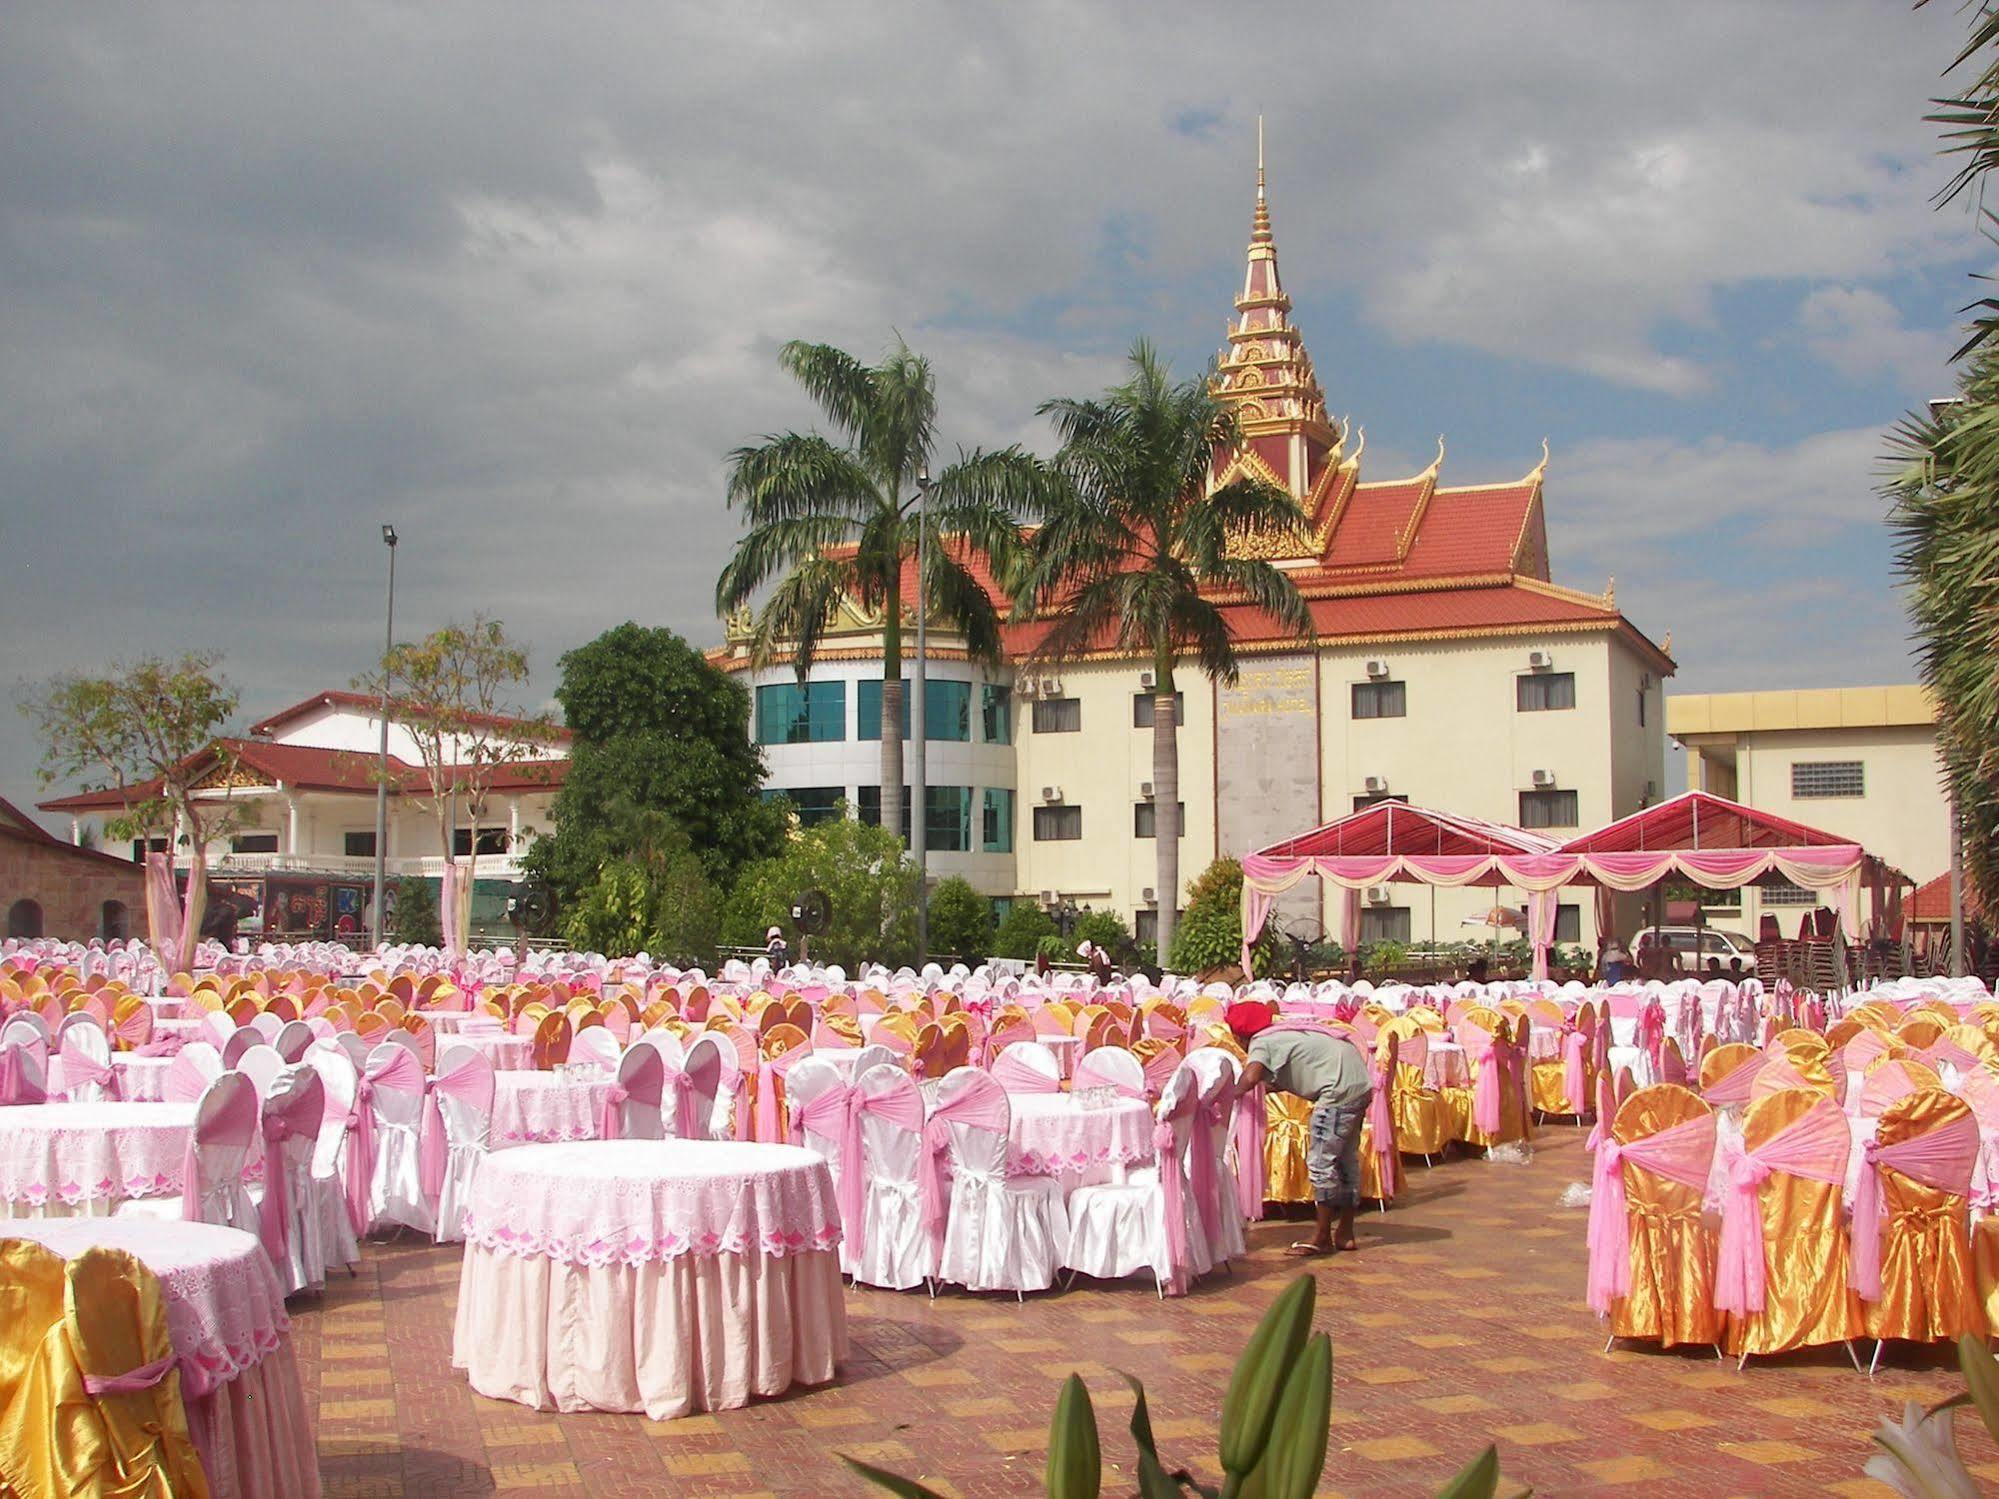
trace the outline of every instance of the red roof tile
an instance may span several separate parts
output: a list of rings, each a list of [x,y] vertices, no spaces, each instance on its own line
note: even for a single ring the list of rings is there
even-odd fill
[[[1512,484],[1453,490],[1439,489],[1433,495],[1401,569],[1405,575],[1429,577],[1475,575],[1510,571],[1522,531],[1535,504],[1539,485],[1530,480]]]
[[[1332,568],[1394,563],[1401,555],[1401,538],[1434,482],[1433,476],[1425,475],[1407,480],[1356,485],[1324,559]]]

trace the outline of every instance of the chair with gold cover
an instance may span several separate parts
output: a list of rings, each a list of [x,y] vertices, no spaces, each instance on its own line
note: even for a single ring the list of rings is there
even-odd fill
[[[812,1054],[812,1042],[803,1030],[788,1022],[773,1027],[757,1038],[752,1102],[755,1140],[769,1144],[785,1143],[789,1138],[789,1111],[785,1093],[785,1079],[791,1067]]]
[[[1589,1304],[1609,1321],[1609,1337],[1655,1341],[1663,1348],[1688,1343],[1720,1344],[1722,1318],[1713,1303],[1717,1234],[1703,1216],[1703,1199],[1716,1142],[1716,1124],[1711,1108],[1684,1086],[1664,1084],[1641,1089],[1619,1106],[1596,1155],[1589,1227]]]
[[[1850,1246],[1844,1223],[1842,1192],[1851,1140],[1845,1116],[1827,1092],[1809,1088],[1789,1088],[1759,1096],[1744,1113],[1742,1143],[1732,1151],[1717,1259],[1715,1303],[1728,1317],[1724,1346],[1739,1359],[1837,1342],[1847,1345],[1864,1330],[1860,1305],[1851,1285]]]
[[[1423,1156],[1428,1166],[1431,1157],[1441,1152],[1449,1139],[1448,1118],[1440,1093],[1429,1086],[1425,1075],[1429,1033],[1407,1015],[1384,1022],[1376,1045],[1393,1036],[1397,1045],[1397,1079],[1390,1098],[1397,1150]]]
[[[1989,1325],[1978,1292],[1970,1250],[1969,1195],[1979,1148],[1978,1122],[1970,1105],[1934,1086],[1906,1094],[1881,1112],[1875,1140],[1868,1147],[1854,1201],[1852,1233],[1855,1288],[1862,1302],[1867,1332],[1877,1340],[1874,1361],[1878,1366],[1882,1343],[1891,1338],[1918,1342],[1949,1342],[1967,1334],[1983,1338]]]
[[[0,1239],[0,1488],[18,1496],[61,1493],[65,1487],[54,1466],[51,1432],[55,1430],[56,1414],[47,1340],[66,1347],[64,1324],[65,1265],[59,1254],[32,1240]]]
[[[1912,1014],[1895,1030],[1894,1039],[1919,1052],[1925,1050],[1944,1034],[1945,1022],[1934,1013],[1918,1012]]]
[[[1265,1127],[1263,1137],[1266,1201],[1286,1204],[1311,1203],[1313,1199],[1307,1160],[1311,1100],[1269,1088],[1265,1094]]]
[[[535,1027],[530,1048],[530,1059],[534,1069],[548,1071],[567,1061],[573,1038],[572,1022],[566,1013],[552,1012],[542,1016]]]
[[[1911,1058],[1884,1057],[1873,1064],[1859,1086],[1857,1111],[1862,1118],[1880,1117],[1892,1106],[1912,1093],[1925,1089],[1938,1089],[1942,1086],[1938,1073],[1926,1064]]]
[[[1837,1102],[1843,1093],[1842,1080],[1835,1078],[1831,1065],[1831,1056],[1821,1040],[1817,1048],[1802,1044],[1784,1045],[1774,1040],[1765,1050],[1765,1060],[1750,1086],[1752,1101],[1776,1092],[1799,1088],[1809,1089]]]
[[[1471,1074],[1467,1087],[1441,1089],[1455,1138],[1480,1149],[1528,1138],[1528,1126],[1522,1085],[1526,1046],[1514,1040],[1513,1023],[1489,1007],[1473,1006],[1461,1018],[1457,1032]]]
[[[1538,1009],[1556,1009],[1551,1004],[1537,1006],[1537,1025],[1562,1027],[1559,1055],[1531,1064],[1532,1102],[1536,1115],[1572,1115],[1579,1123],[1590,1112],[1592,1093],[1592,1058],[1594,1050],[1594,1012],[1587,1006],[1581,1007],[1573,1023],[1538,1018]]]
[[[132,1255],[118,1250],[93,1246],[67,1264],[66,1309],[70,1341],[83,1389],[95,1402],[106,1442],[102,1461],[90,1476],[106,1487],[87,1486],[74,1491],[154,1496],[158,1499],[206,1499],[209,1488],[188,1428],[176,1359],[168,1329],[164,1294],[154,1273]]]

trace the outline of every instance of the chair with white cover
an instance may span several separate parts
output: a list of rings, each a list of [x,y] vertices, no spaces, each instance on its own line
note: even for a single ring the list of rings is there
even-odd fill
[[[1182,1294],[1199,1270],[1195,1249],[1203,1236],[1193,1195],[1188,1185],[1185,1157],[1192,1134],[1192,1115],[1199,1106],[1198,1075],[1183,1066],[1169,1080],[1159,1102],[1154,1136],[1157,1156],[1154,1166],[1129,1173],[1125,1182],[1076,1188],[1069,1199],[1070,1237],[1064,1268],[1102,1280],[1117,1280],[1148,1269],[1153,1273],[1160,1294]]]
[[[709,1139],[709,1121],[716,1115],[724,1065],[722,1049],[717,1046],[692,1046],[683,1051],[677,1038],[667,1034],[663,1039],[675,1043],[671,1049],[654,1043],[663,1058],[665,1076],[661,1094],[662,1125],[669,1137],[679,1139]]]
[[[304,1060],[321,1079],[324,1089],[324,1111],[312,1157],[316,1201],[325,1219],[322,1236],[329,1257],[328,1262],[352,1267],[360,1258],[358,1235],[366,1223],[356,1224],[357,1212],[349,1209],[349,1143],[354,1124],[360,1072],[342,1049],[335,1047],[313,1047]]]
[[[381,1032],[375,1048],[370,1048],[370,1056],[381,1044],[394,1044],[404,1047],[417,1057],[420,1067],[424,1064],[423,1052],[417,1036],[400,1026],[393,1026]]]
[[[274,1046],[260,1042],[245,1048],[235,1061],[234,1070],[241,1072],[252,1081],[260,1099],[268,1099],[272,1086],[287,1064]]]
[[[0,1030],[0,1046],[30,1042],[40,1043],[46,1051],[51,1042],[50,1027],[42,1017],[32,1011],[23,1011],[8,1018]]]
[[[668,1137],[661,1108],[665,1080],[665,1060],[659,1049],[643,1040],[628,1049],[616,1063],[616,1079],[608,1095],[600,1133],[603,1138],[658,1140]],[[601,1029],[593,1026],[583,1035]]]
[[[364,1069],[371,1049],[366,1039],[352,1031],[340,1031],[333,1037],[334,1043],[347,1057],[358,1073]]]
[[[1048,1176],[1011,1177],[1008,1173],[1008,1137],[1011,1113],[1004,1088],[991,1075],[968,1067],[955,1069],[942,1080],[936,1107],[926,1125],[926,1150],[934,1154],[947,1151],[953,1169],[936,1272],[938,1280],[974,1291],[1041,1291],[1053,1285],[1068,1248],[1069,1224],[1059,1180]]]
[[[434,1237],[437,1242],[455,1242],[463,1239],[462,1223],[481,1162],[488,1151],[495,1084],[491,1055],[470,1046],[448,1045],[441,1054],[430,1089],[436,1103],[444,1153],[441,1176],[437,1183]]]
[[[65,1017],[57,1032],[63,1098],[72,1102],[96,1102],[117,1096],[116,1074],[110,1067],[111,1043],[103,1027],[94,1017],[84,1013],[74,1013]]]
[[[0,1046],[0,1105],[32,1105],[46,1102],[49,1064],[47,1041],[41,1033],[30,1029],[16,1029]]]
[[[287,1064],[299,1063],[316,1038],[313,1026],[306,1020],[293,1020],[285,1023],[280,1029],[272,1044]]]
[[[238,1029],[237,1022],[226,1011],[218,1009],[204,1013],[201,1019],[202,1038],[219,1049]]]
[[[219,1053],[215,1047],[205,1042],[193,1042],[183,1046],[169,1065],[162,1086],[162,1095],[165,1101],[187,1103],[198,1102],[211,1082],[225,1070]]]
[[[842,1223],[845,1230],[848,1202],[861,1203],[862,1196],[848,1180],[848,1173],[863,1170],[860,1160],[851,1159],[849,1125],[851,1112],[861,1096],[846,1084],[838,1068],[814,1055],[797,1063],[787,1077],[786,1088],[792,1142],[814,1151],[826,1159],[834,1182],[836,1200],[842,1204]],[[853,1273],[852,1236],[844,1232],[840,1255],[842,1273]]]
[[[417,1054],[411,1047],[384,1039],[372,1050],[362,1078],[357,1103],[369,1109],[373,1151],[368,1166],[368,1230],[401,1225],[429,1234],[434,1226],[434,1208],[422,1191],[420,1129],[425,1110],[425,1079]]]
[[[701,1139],[725,1140],[734,1138],[737,1095],[741,1085],[741,1064],[735,1047],[727,1038],[713,1031],[703,1031],[688,1047],[686,1065]]]
[[[225,1069],[235,1069],[243,1054],[253,1047],[263,1043],[262,1035],[252,1027],[245,1026],[233,1032],[222,1042],[219,1055]]]
[[[1228,1052],[1214,1046],[1192,1051],[1183,1065],[1196,1074],[1200,1101],[1190,1128],[1189,1184],[1196,1196],[1197,1219],[1204,1227],[1210,1267],[1225,1265],[1246,1253],[1247,1246],[1235,1174],[1228,1158],[1239,1064]]]
[[[279,1016],[268,1011],[260,1011],[249,1019],[244,1028],[255,1031],[263,1043],[273,1045],[284,1023]]]
[[[891,1065],[907,1070],[907,1058],[888,1047],[871,1043],[858,1049],[849,1072],[850,1076],[857,1081],[865,1072],[878,1065]]]
[[[590,1065],[600,1067],[615,1075],[620,1064],[621,1052],[618,1042],[606,1027],[593,1025],[574,1032],[566,1059],[572,1065]]]
[[[317,1133],[325,1114],[325,1087],[319,1073],[303,1064],[285,1068],[262,1089],[261,1132],[264,1148],[262,1181],[251,1189],[258,1208],[259,1235],[287,1294],[324,1285],[328,1259],[327,1230],[324,1197],[339,1203],[338,1184],[316,1180],[313,1165]]]
[[[1057,1093],[1061,1091],[1061,1068],[1053,1049],[1039,1042],[1030,1040],[1013,1042],[1006,1045],[990,1067],[991,1074],[1008,1093]]]
[[[242,1177],[259,1127],[259,1104],[253,1084],[239,1073],[223,1072],[211,1081],[196,1105],[196,1117],[184,1163],[181,1196],[134,1198],[119,1203],[114,1216],[205,1222],[234,1227],[255,1234],[259,1227],[256,1209]]]
[[[855,1085],[861,1095],[862,1191],[858,1234],[850,1224],[845,1232],[853,1251],[855,1282],[899,1291],[927,1283],[932,1266],[932,1246],[922,1210],[919,1179],[925,1152],[924,1106],[915,1081],[899,1062],[873,1065],[858,1076]]]
[[[1105,1046],[1089,1051],[1077,1065],[1071,1084],[1072,1092],[1101,1087],[1111,1088],[1121,1097],[1143,1100],[1146,1096],[1146,1078],[1143,1065],[1135,1054],[1123,1047]]]

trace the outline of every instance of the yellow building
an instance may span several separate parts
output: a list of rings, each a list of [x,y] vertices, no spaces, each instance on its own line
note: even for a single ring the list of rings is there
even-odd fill
[[[1688,788],[1706,790],[1859,843],[1920,885],[1948,869],[1950,842],[1949,809],[1935,741],[1933,705],[1922,687],[1903,685],[1674,696],[1667,701],[1667,733],[1687,751]],[[1796,913],[1817,903],[1806,891],[1768,888],[1745,891],[1743,907],[1710,909],[1724,923],[1754,933],[1764,912],[1779,915],[1785,936],[1795,935]]]
[[[1315,639],[1301,642],[1248,604],[1224,605],[1244,667],[1236,685],[1215,684],[1181,666],[1182,878],[1191,880],[1217,855],[1249,852],[1367,803],[1392,798],[1565,835],[1626,815],[1661,795],[1664,754],[1662,684],[1674,661],[1619,613],[1612,592],[1578,591],[1552,582],[1543,494],[1548,455],[1505,483],[1444,484],[1444,447],[1421,473],[1382,480],[1363,478],[1364,434],[1333,420],[1283,289],[1260,170],[1252,236],[1214,392],[1237,410],[1244,441],[1215,465],[1216,485],[1246,470],[1290,490],[1304,514],[1291,536],[1257,540],[1258,552],[1290,573],[1311,610]],[[1056,666],[1036,663],[1043,622],[1009,625],[1000,670],[969,663],[961,639],[932,628],[926,836],[933,876],[963,875],[987,894],[1116,910],[1146,939],[1158,921],[1152,824],[1151,663],[1106,653]],[[787,661],[753,665],[746,618],[733,619],[712,661],[746,677],[770,769],[769,785],[818,817],[845,799],[866,816],[877,797],[881,619],[852,602],[822,639],[806,684]],[[1380,888],[1363,905],[1362,938],[1457,939],[1492,906],[1492,892]],[[1558,940],[1594,940],[1587,900],[1562,911]]]

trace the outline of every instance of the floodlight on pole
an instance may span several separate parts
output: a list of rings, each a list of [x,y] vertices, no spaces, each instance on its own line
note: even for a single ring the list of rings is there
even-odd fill
[[[381,690],[378,708],[380,729],[374,852],[373,905],[373,936],[378,949],[385,940],[385,890],[387,819],[389,704],[388,658],[393,649],[393,622],[396,550],[399,538],[393,524],[382,524],[381,538],[388,550],[388,576],[385,645],[381,666]]]

